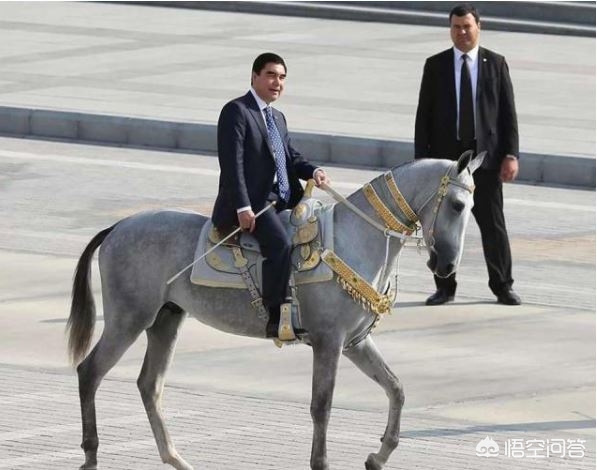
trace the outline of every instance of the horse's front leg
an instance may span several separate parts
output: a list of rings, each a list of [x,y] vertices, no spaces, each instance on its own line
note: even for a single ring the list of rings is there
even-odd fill
[[[314,427],[311,457],[311,470],[329,470],[326,441],[327,437],[327,431],[339,359],[342,349],[340,338],[336,342],[328,340],[313,341],[313,376],[312,389],[311,412]]]
[[[387,426],[382,441],[382,445],[378,453],[373,453],[368,456],[365,466],[367,470],[381,470],[386,463],[390,455],[398,445],[399,437],[401,412],[405,399],[402,384],[389,368],[369,335],[367,338],[348,350],[344,350],[344,355],[350,359],[359,369],[376,382],[384,389],[389,399],[389,410]]]

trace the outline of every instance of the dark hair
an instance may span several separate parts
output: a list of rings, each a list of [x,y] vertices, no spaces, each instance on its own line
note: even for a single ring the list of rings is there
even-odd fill
[[[476,7],[469,3],[463,3],[465,4],[460,4],[454,7],[451,11],[449,16],[449,20],[451,23],[451,19],[453,15],[460,17],[466,16],[468,14],[472,14],[477,24],[480,22],[480,17]]]
[[[252,68],[252,72],[255,72],[258,76],[265,66],[269,63],[279,64],[283,66],[286,72],[287,70],[286,65],[282,57],[274,53],[268,52],[259,55],[254,61]]]

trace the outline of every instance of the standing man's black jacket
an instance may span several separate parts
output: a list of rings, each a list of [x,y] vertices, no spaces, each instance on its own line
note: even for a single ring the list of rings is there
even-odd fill
[[[476,127],[477,150],[488,152],[483,164],[484,169],[499,169],[506,154],[519,155],[518,130],[512,83],[510,79],[508,67],[504,57],[485,48],[479,46],[478,76],[476,96]],[[415,127],[415,158],[445,158],[456,160],[462,151],[457,138],[457,111],[454,75],[454,52],[452,48],[426,59],[420,91]]]

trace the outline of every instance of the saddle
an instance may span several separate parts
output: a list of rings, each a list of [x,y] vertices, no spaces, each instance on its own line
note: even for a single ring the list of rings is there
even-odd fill
[[[318,199],[302,200],[292,211],[286,210],[278,214],[282,221],[292,242],[292,258],[293,274],[296,285],[326,281],[333,279],[333,273],[329,267],[321,262],[321,251],[323,247],[333,249],[333,207],[324,207]],[[247,285],[242,279],[233,249],[240,249],[257,287],[261,290],[262,282],[262,263],[264,259],[260,252],[259,244],[253,235],[247,232],[242,232],[218,247],[194,265],[191,274],[191,282],[198,285],[213,287],[246,289]],[[195,260],[219,243],[228,234],[221,234],[209,219],[201,230],[195,254]]]
[[[209,250],[214,249],[209,254],[195,264],[191,273],[191,282],[198,285],[212,287],[242,289],[248,289],[253,299],[252,305],[263,319],[267,320],[267,314],[261,303],[262,281],[262,264],[265,258],[261,255],[259,245],[254,236],[247,232],[242,232],[213,249],[228,234],[219,232],[210,219],[201,230],[194,258],[198,259]],[[324,248],[333,249],[333,206],[324,206],[319,200],[312,198],[309,186],[303,198],[293,210],[286,210],[278,213],[292,243],[292,270],[290,284],[294,296],[294,288],[299,285],[333,280],[334,273],[327,264],[323,263],[321,257]],[[288,315],[291,319],[290,327],[300,328],[298,305],[295,300]]]

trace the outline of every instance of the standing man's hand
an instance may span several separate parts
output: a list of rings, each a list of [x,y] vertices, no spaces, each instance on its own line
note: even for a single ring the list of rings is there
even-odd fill
[[[323,184],[329,185],[331,182],[327,175],[323,169],[317,169],[314,174],[313,177],[317,187],[321,186]]]
[[[255,213],[250,209],[245,211],[239,212],[238,215],[239,227],[243,230],[247,230],[252,233],[255,228]]]
[[[500,178],[502,182],[510,182],[514,180],[518,175],[519,169],[518,159],[514,158],[510,156],[506,156],[502,162],[500,170]]]

